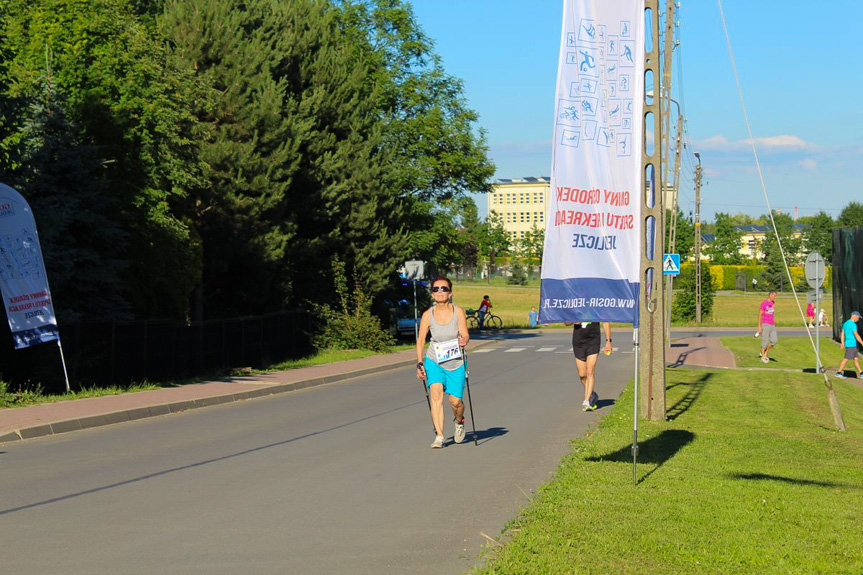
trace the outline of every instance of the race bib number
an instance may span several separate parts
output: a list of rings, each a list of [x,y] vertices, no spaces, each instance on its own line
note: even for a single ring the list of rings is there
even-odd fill
[[[458,339],[435,343],[434,346],[437,363],[443,363],[454,359],[458,359],[462,357],[461,349],[459,345]]]

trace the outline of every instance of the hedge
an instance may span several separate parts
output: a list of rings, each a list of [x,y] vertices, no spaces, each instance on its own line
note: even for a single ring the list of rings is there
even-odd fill
[[[766,284],[762,277],[767,266],[753,265],[712,265],[703,261],[701,265],[709,265],[714,287],[718,290],[736,290],[736,274],[741,271],[746,277],[746,291],[764,291]],[[791,266],[790,271],[796,286],[806,286],[804,278],[804,266]],[[828,292],[831,288],[831,268],[828,267],[823,289]],[[695,267],[692,262],[681,263],[681,274],[685,268]],[[753,290],[752,283],[753,278],[758,280],[758,286]]]

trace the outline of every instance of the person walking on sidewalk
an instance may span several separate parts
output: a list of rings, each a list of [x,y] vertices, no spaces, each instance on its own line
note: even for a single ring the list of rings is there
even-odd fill
[[[815,316],[815,307],[814,303],[810,302],[807,305],[806,313],[806,317],[808,322],[808,328],[814,328]]]
[[[597,409],[598,395],[595,390],[595,373],[598,356],[600,351],[601,335],[599,322],[581,322],[573,324],[572,346],[578,372],[584,391],[583,411],[592,411]],[[603,351],[606,355],[610,355],[613,349],[612,344],[610,323],[602,321],[602,327],[605,333],[605,345]]]
[[[770,361],[768,355],[769,350],[778,343],[778,334],[776,330],[775,323],[774,307],[777,295],[777,291],[770,291],[767,298],[761,304],[759,310],[757,335],[761,335],[762,339],[761,352],[761,361],[766,364]]]
[[[853,311],[850,319],[845,322],[842,326],[842,333],[840,337],[841,343],[844,350],[844,356],[835,375],[839,378],[847,378],[844,374],[844,367],[849,360],[853,360],[857,371],[858,380],[861,376],[861,367],[859,361],[858,342],[863,346],[863,341],[859,335],[857,323],[861,316],[860,311]]]
[[[449,395],[449,403],[453,413],[455,426],[454,443],[462,443],[465,438],[463,393],[465,386],[465,369],[462,350],[467,344],[469,339],[466,315],[463,309],[451,304],[452,282],[443,275],[433,279],[431,288],[434,305],[423,313],[419,328],[416,346],[417,354],[417,376],[428,388],[430,402],[431,414],[436,436],[431,448],[442,448],[444,444],[444,411],[443,406],[444,394]],[[426,352],[425,346],[427,335],[431,332],[431,342]]]

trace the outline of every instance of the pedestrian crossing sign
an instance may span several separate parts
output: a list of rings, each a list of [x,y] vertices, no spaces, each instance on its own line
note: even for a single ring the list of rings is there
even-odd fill
[[[680,254],[665,254],[663,261],[663,275],[678,275],[680,272]]]

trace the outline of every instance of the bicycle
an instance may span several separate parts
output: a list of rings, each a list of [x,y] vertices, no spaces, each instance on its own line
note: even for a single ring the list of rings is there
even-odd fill
[[[499,329],[503,327],[503,322],[500,317],[490,312],[486,312],[486,313],[482,328]],[[467,318],[468,328],[472,330],[476,329],[480,329],[479,312],[472,309],[466,309],[465,311]]]

